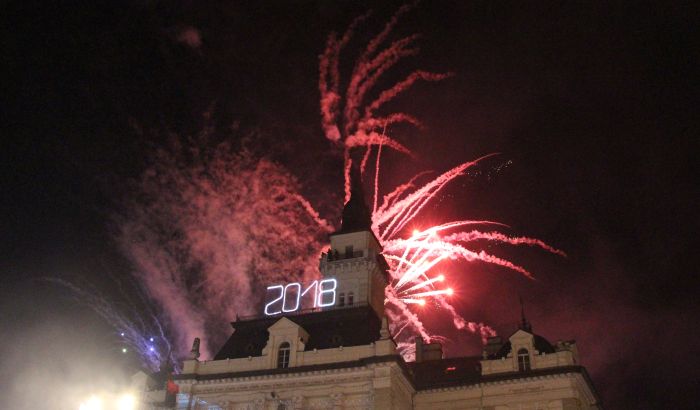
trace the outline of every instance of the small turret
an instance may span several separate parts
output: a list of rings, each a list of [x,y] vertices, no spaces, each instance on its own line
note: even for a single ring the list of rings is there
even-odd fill
[[[527,321],[525,314],[524,307],[524,303],[522,297],[520,297],[521,313],[521,322],[519,326],[519,328],[527,332],[532,333],[532,328],[531,324]]]
[[[196,337],[193,342],[192,348],[190,354],[190,358],[193,360],[197,360],[200,356],[200,338]]]

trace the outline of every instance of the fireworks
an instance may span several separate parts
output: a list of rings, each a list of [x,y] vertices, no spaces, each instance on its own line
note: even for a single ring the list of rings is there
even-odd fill
[[[118,331],[117,345],[122,353],[127,354],[133,351],[140,360],[143,367],[153,372],[157,372],[165,368],[170,371],[179,372],[180,366],[174,350],[169,341],[168,335],[157,314],[150,309],[148,304],[142,297],[141,292],[121,292],[121,296],[125,298],[125,302],[133,308],[129,310],[121,309],[113,301],[103,296],[97,289],[80,287],[71,282],[56,278],[45,278],[45,280],[67,288],[80,303],[87,305]],[[140,299],[132,298],[135,293]],[[136,306],[140,307],[138,312]]]
[[[344,147],[345,171],[345,201],[350,199],[350,171],[353,161],[349,151],[354,148],[365,148],[365,153],[360,163],[361,171],[365,170],[371,147],[376,146],[385,146],[406,154],[411,154],[410,150],[381,131],[391,124],[404,123],[421,126],[420,120],[406,113],[393,113],[383,116],[377,113],[380,108],[406,90],[419,80],[430,81],[438,81],[449,77],[451,73],[432,73],[424,71],[416,71],[410,74],[403,80],[380,92],[379,96],[369,103],[363,104],[365,99],[370,91],[374,89],[380,78],[403,58],[417,54],[419,50],[415,43],[419,36],[411,35],[395,41],[383,49],[379,47],[384,43],[401,16],[411,10],[416,4],[402,6],[386,25],[383,30],[370,41],[356,61],[346,91],[341,98],[340,83],[339,58],[341,52],[351,39],[357,26],[367,19],[369,15],[364,15],[354,20],[339,39],[335,33],[329,35],[324,53],[320,57],[320,68],[319,83],[322,126],[328,139]]]
[[[449,259],[471,262],[478,261],[493,264],[513,270],[531,278],[532,274],[524,268],[490,253],[470,249],[469,245],[484,240],[500,242],[504,244],[537,246],[547,251],[564,256],[563,252],[552,247],[537,239],[525,237],[510,237],[500,232],[475,230],[463,231],[459,229],[469,226],[505,226],[496,222],[467,220],[449,222],[420,231],[416,229],[409,238],[399,237],[402,230],[436,194],[446,184],[466,171],[477,162],[464,164],[409,192],[414,183],[405,184],[384,198],[384,202],[373,214],[373,231],[382,244],[385,258],[389,264],[392,283],[386,290],[389,316],[392,320],[392,329],[401,349],[407,356],[411,355],[411,345],[398,334],[409,327],[428,341],[436,337],[426,331],[418,316],[409,310],[408,305],[424,306],[426,298],[430,298],[450,315],[457,329],[466,329],[480,334],[483,339],[496,334],[491,328],[481,323],[471,322],[461,317],[451,305],[446,297],[453,294],[453,289],[435,286],[446,282],[445,274],[431,276],[431,272],[443,261]]]
[[[326,235],[335,230],[301,194],[301,184],[283,166],[245,151],[234,150],[229,143],[207,145],[207,129],[200,136],[176,140],[170,148],[157,151],[152,164],[133,184],[132,198],[114,219],[116,241],[134,268],[134,276],[161,310],[163,318],[152,317],[154,325],[146,325],[141,319],[129,319],[98,294],[65,284],[116,328],[125,346],[141,356],[146,367],[156,371],[164,362],[175,364],[175,357],[185,357],[195,336],[203,338],[202,359],[212,358],[208,347],[219,346],[230,333],[226,321],[238,316],[259,313],[254,310],[259,284],[318,279],[318,257],[325,245]],[[443,341],[447,338],[431,333],[420,319],[422,309],[442,309],[456,329],[472,331],[483,338],[496,334],[489,326],[463,318],[449,302],[455,291],[449,285],[460,280],[459,273],[440,271],[440,264],[448,260],[489,263],[532,277],[531,273],[521,266],[474,246],[481,241],[532,246],[560,255],[564,253],[534,238],[509,236],[497,230],[507,227],[497,222],[484,220],[456,220],[405,234],[428,204],[454,179],[478,171],[477,165],[494,154],[460,164],[429,180],[423,171],[380,197],[379,177],[382,149],[390,149],[412,157],[415,153],[386,132],[396,123],[423,127],[417,118],[404,112],[382,113],[387,103],[420,81],[441,81],[452,74],[415,71],[385,90],[375,90],[382,76],[404,58],[418,53],[416,34],[386,44],[401,15],[413,9],[414,5],[402,6],[378,34],[365,47],[355,62],[349,79],[341,91],[340,54],[369,15],[358,17],[341,37],[331,33],[319,61],[319,77],[321,124],[326,138],[343,150],[346,202],[350,195],[351,169],[356,166],[360,175],[367,176],[371,156],[375,154],[371,229],[380,242],[388,264],[391,283],[384,293],[391,331],[404,357],[412,358],[412,336],[419,335],[427,341]],[[161,321],[170,327],[164,332]]]
[[[487,240],[513,245],[536,246],[559,255],[564,253],[539,240],[525,237],[510,237],[498,231],[461,230],[469,226],[482,227],[505,227],[498,222],[468,220],[454,221],[416,231],[408,238],[400,236],[406,227],[445,186],[456,178],[464,175],[480,162],[493,154],[460,165],[419,186],[418,182],[426,173],[419,173],[405,183],[396,187],[379,202],[379,175],[381,151],[384,146],[405,154],[414,155],[405,145],[386,135],[387,126],[401,122],[421,127],[419,119],[405,113],[376,114],[383,105],[411,87],[418,80],[441,81],[451,75],[415,71],[403,80],[380,92],[377,98],[365,104],[364,100],[368,92],[375,87],[380,77],[403,58],[418,53],[415,43],[419,36],[412,35],[397,40],[381,48],[402,14],[408,12],[415,5],[405,5],[391,18],[382,31],[371,40],[357,59],[344,95],[340,93],[339,55],[344,46],[349,42],[357,26],[367,19],[367,15],[358,17],[339,39],[334,33],[329,36],[325,51],[320,57],[320,81],[322,127],[328,139],[344,147],[345,187],[347,202],[350,194],[350,168],[358,166],[364,176],[373,146],[377,147],[375,166],[372,215],[372,230],[382,245],[384,256],[390,267],[391,284],[386,288],[386,302],[392,333],[405,357],[410,358],[413,354],[410,340],[416,333],[428,341],[444,339],[429,333],[417,314],[408,306],[424,307],[428,299],[449,314],[456,328],[478,332],[483,339],[496,334],[491,328],[481,323],[468,321],[458,314],[447,298],[454,293],[451,287],[444,287],[446,280],[444,273],[435,275],[431,272],[444,260],[480,261],[511,269],[531,278],[532,274],[522,267],[495,255],[470,248],[475,242]],[[353,164],[353,150],[364,147],[364,153],[358,165]]]
[[[177,353],[182,356],[186,355],[194,337],[202,338],[202,358],[212,357],[210,348],[218,348],[231,333],[227,322],[239,316],[256,314],[262,295],[256,291],[271,283],[313,280],[318,278],[318,257],[331,227],[299,192],[300,183],[281,165],[243,153],[236,153],[226,142],[192,152],[190,147],[163,149],[154,163],[136,183],[134,201],[126,204],[124,214],[117,217],[117,241],[135,268],[134,274],[152,298],[160,305],[171,328]]]

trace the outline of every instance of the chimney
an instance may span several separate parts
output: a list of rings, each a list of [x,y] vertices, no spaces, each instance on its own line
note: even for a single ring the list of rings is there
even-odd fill
[[[442,346],[438,342],[430,343],[426,344],[420,336],[417,336],[415,339],[416,355],[415,353],[416,362],[420,362],[432,360],[438,360],[442,359]]]
[[[500,336],[494,336],[487,339],[487,343],[484,348],[484,351],[488,357],[496,354],[500,349],[503,345],[503,344],[502,340]]]
[[[416,336],[415,339],[415,361],[418,362],[422,362],[423,360],[423,340],[421,336]]]

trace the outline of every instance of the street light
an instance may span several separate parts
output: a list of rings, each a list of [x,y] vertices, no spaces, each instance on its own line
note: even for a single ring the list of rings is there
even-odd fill
[[[136,399],[133,394],[125,393],[120,396],[118,400],[116,410],[136,410]]]
[[[99,397],[95,396],[91,396],[88,400],[80,404],[79,410],[103,410],[102,401]]]
[[[80,404],[79,410],[137,410],[137,403],[136,396],[130,393],[123,393],[117,397],[116,395],[104,394],[100,396],[94,395]]]

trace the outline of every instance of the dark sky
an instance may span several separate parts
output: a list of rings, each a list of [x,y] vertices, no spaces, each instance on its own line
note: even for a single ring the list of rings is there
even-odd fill
[[[460,2],[426,2],[404,18],[395,35],[420,32],[422,53],[386,76],[387,86],[415,68],[454,72],[456,76],[440,83],[421,84],[391,106],[422,118],[426,130],[407,130],[400,139],[417,153],[417,160],[407,163],[389,155],[385,178],[405,178],[426,167],[440,171],[493,151],[513,162],[492,180],[464,181],[447,191],[443,205],[429,209],[426,218],[441,216],[496,219],[510,225],[514,232],[540,238],[568,252],[566,260],[529,250],[507,253],[537,274],[534,282],[497,269],[479,267],[459,285],[464,296],[458,307],[469,319],[487,322],[507,334],[519,315],[517,295],[523,295],[535,331],[552,340],[573,338],[608,408],[683,408],[697,401],[697,389],[691,389],[697,372],[697,271],[698,192],[697,188],[698,80],[697,9],[681,2],[595,4]],[[351,69],[353,50],[381,27],[400,3],[344,2],[123,2],[68,2],[61,5],[22,1],[2,5],[2,189],[0,219],[1,324],[3,337],[0,376],[16,408],[25,408],[28,394],[55,380],[95,376],[119,360],[107,325],[40,277],[78,275],[100,287],[107,275],[123,276],[130,270],[111,240],[108,217],[120,191],[114,186],[140,174],[151,148],[161,145],[165,131],[186,135],[202,127],[202,112],[209,111],[217,125],[257,130],[271,137],[270,155],[308,183],[305,189],[312,202],[324,196],[340,198],[340,157],[325,160],[331,171],[307,165],[331,151],[319,125],[318,58],[330,30],[342,31],[353,18],[371,8],[376,12],[345,57],[344,70]],[[451,347],[455,351],[478,352],[479,345]]]

